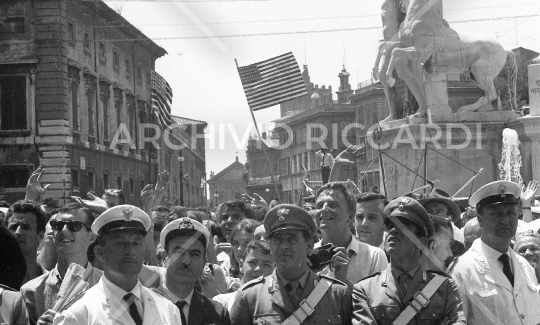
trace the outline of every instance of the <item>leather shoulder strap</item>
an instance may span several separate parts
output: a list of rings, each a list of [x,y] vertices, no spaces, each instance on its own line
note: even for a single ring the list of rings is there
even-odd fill
[[[430,304],[430,299],[433,295],[445,281],[446,281],[447,277],[441,275],[435,274],[431,281],[425,286],[423,290],[418,292],[414,295],[413,299],[405,309],[391,325],[407,325],[415,316],[419,311],[425,307]]]
[[[314,309],[319,302],[328,290],[333,282],[333,280],[329,278],[322,278],[317,285],[307,298],[301,301],[298,309],[294,311],[292,315],[287,318],[281,325],[297,325],[301,324],[305,319],[313,313]]]

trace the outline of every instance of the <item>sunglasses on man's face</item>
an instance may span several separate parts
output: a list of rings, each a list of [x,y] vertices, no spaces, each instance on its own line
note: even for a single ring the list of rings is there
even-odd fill
[[[89,229],[91,229],[89,226],[82,222],[78,221],[60,221],[52,220],[50,223],[52,230],[58,232],[63,230],[65,225],[67,225],[68,230],[71,232],[76,232],[80,231],[83,227],[83,226]]]

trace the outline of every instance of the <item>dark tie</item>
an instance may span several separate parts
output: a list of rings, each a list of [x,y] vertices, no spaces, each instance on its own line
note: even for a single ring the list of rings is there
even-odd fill
[[[300,287],[300,283],[297,281],[290,281],[286,286],[287,288],[289,297],[294,307],[297,307],[300,301],[300,296],[301,296],[300,292],[301,288]]]
[[[500,260],[503,264],[503,272],[508,279],[512,286],[514,285],[514,277],[511,269],[509,256],[506,254],[502,254],[499,258],[499,262]]]
[[[181,300],[177,302],[176,305],[179,309],[180,310],[181,320],[183,325],[187,325],[189,323],[187,323],[185,315],[183,309],[187,302],[183,300]]]
[[[406,272],[405,272],[401,274],[398,279],[399,286],[402,292],[402,293],[401,299],[405,299],[404,298],[407,294],[408,288],[410,284],[411,280],[411,279],[410,275]]]
[[[136,299],[135,295],[131,293],[127,293],[123,298],[128,304],[129,305],[129,309],[130,315],[134,321],[136,325],[142,325],[143,323],[142,319],[135,303],[135,299]]]

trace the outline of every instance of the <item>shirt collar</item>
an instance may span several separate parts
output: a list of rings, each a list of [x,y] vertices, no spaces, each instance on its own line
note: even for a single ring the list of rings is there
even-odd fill
[[[191,291],[186,298],[182,299],[181,299],[171,291],[167,288],[165,281],[162,281],[162,287],[164,292],[170,299],[175,304],[180,301],[182,300],[186,302],[188,306],[191,304],[192,297],[193,295],[194,289],[191,290]]]
[[[391,271],[395,279],[397,280],[401,274],[406,273],[408,273],[411,278],[414,278],[414,276],[419,268],[420,268],[420,264],[419,264],[415,267],[405,272],[395,267],[390,263]]]
[[[511,254],[509,254],[509,247],[506,252],[502,253],[496,250],[488,245],[480,238],[481,248],[488,260],[496,262],[502,254],[507,254],[510,258],[511,260]]]
[[[310,269],[308,267],[304,274],[298,279],[295,280],[299,282],[301,288],[304,289],[308,278]],[[276,272],[279,278],[285,287],[289,282],[293,281],[294,280],[289,280],[284,278],[276,268]]]
[[[123,298],[128,292],[121,288],[116,285],[109,280],[107,278],[104,273],[102,279],[104,284],[118,300],[122,301]],[[137,280],[137,284],[129,291],[131,293],[141,302],[142,302],[142,296],[141,285],[139,280]]]
[[[56,264],[52,271],[51,269],[51,274],[55,280],[59,281],[63,281],[63,279],[60,275],[60,274],[58,270],[58,264]],[[86,281],[89,277],[93,269],[93,267],[90,262],[87,262],[87,263],[84,274],[83,275],[83,280],[85,280]]]

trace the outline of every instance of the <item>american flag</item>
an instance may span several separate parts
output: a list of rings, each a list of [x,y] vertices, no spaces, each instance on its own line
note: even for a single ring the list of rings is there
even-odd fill
[[[285,101],[293,99],[307,94],[306,88],[300,70],[292,52],[284,54],[261,62],[238,68],[238,70],[241,80],[250,108],[254,111],[273,106]]]
[[[156,72],[152,70],[152,104],[154,113],[157,117],[159,122],[163,128],[166,128],[174,122],[172,119],[170,114],[171,112],[172,99],[173,95],[172,90],[168,82]]]

